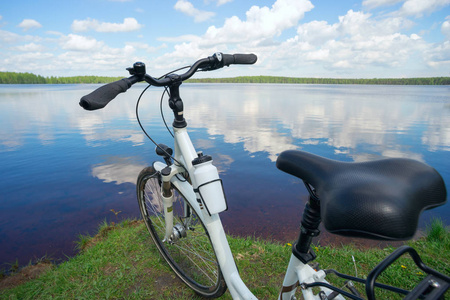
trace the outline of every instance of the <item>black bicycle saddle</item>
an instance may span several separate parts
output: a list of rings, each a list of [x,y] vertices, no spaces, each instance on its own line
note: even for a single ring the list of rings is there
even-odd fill
[[[423,163],[414,160],[401,158],[389,158],[366,162],[340,162],[297,150],[289,150],[280,154],[276,164],[279,169],[295,176],[312,185],[320,201],[321,217],[325,227],[329,232],[346,236],[358,237],[387,240],[404,240],[412,238],[416,231],[420,213],[424,210],[443,205],[446,201],[446,189],[443,179],[435,169]]]

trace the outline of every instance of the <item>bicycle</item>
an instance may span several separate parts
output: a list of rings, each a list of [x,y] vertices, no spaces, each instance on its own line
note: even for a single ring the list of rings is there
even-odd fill
[[[410,240],[416,231],[420,213],[424,210],[443,205],[446,201],[446,190],[442,177],[430,166],[410,159],[390,158],[368,162],[350,163],[339,162],[297,150],[287,150],[279,155],[276,164],[279,169],[303,180],[309,195],[309,200],[304,209],[299,237],[292,247],[292,253],[278,299],[295,299],[296,289],[301,288],[304,299],[363,299],[358,291],[349,284],[348,291],[333,286],[325,280],[326,274],[333,273],[348,280],[364,283],[368,299],[375,299],[375,287],[405,295],[405,299],[440,299],[450,286],[450,277],[426,266],[413,248],[406,246],[400,247],[373,269],[365,280],[331,270],[316,270],[311,265],[316,256],[311,246],[313,238],[318,236],[320,222],[329,232],[342,235],[383,240]],[[155,78],[147,74],[145,64],[138,62],[128,69],[131,76],[106,85],[81,98],[80,105],[86,110],[96,110],[104,107],[119,94],[124,92],[137,82],[145,81],[151,86],[164,87],[169,96],[168,103],[174,114],[173,128],[174,150],[166,145],[156,143],[156,152],[165,162],[158,161],[140,172],[136,183],[138,201],[142,217],[151,236],[160,253],[179,278],[202,297],[220,297],[228,287],[233,299],[257,299],[241,279],[218,214],[228,209],[223,186],[216,167],[212,163],[212,157],[196,151],[189,137],[180,90],[181,83],[190,78],[198,71],[210,71],[234,64],[254,64],[258,58],[253,54],[227,54],[217,53],[193,63],[185,73],[178,75],[172,72],[160,78]],[[391,264],[405,253],[411,255],[418,267],[428,274],[411,292],[376,282],[377,277]],[[138,108],[139,98],[136,109],[139,124]],[[318,286],[321,291],[312,290]]]

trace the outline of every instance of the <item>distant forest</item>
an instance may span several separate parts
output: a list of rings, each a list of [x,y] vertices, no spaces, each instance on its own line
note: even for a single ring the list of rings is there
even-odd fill
[[[438,77],[416,78],[384,78],[362,79],[352,79],[330,78],[305,78],[287,77],[265,76],[241,76],[243,77],[225,78],[216,78],[194,79],[187,80],[188,82],[203,83],[267,83],[290,84],[366,84],[389,85],[450,85],[450,77]]]
[[[436,77],[414,78],[384,78],[362,79],[323,78],[303,78],[287,77],[265,76],[242,76],[231,78],[215,78],[191,79],[186,82],[195,83],[258,83],[293,84],[367,84],[390,85],[450,85],[450,77]],[[45,77],[29,73],[4,72],[0,72],[0,84],[70,84],[93,83],[109,83],[121,79],[122,77],[86,76],[60,77]]]
[[[0,72],[0,84],[68,84],[91,83],[107,83],[115,81],[120,79],[123,77],[115,77],[93,76],[84,76],[62,77],[45,77],[29,73],[4,72]]]

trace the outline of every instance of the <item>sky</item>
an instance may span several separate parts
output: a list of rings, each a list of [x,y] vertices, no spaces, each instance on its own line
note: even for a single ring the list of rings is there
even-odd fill
[[[17,0],[0,2],[0,71],[29,72],[45,76],[75,76],[79,75],[128,76],[126,69],[138,60],[144,62],[150,75],[157,77],[173,69],[191,64],[197,60],[217,52],[228,53],[255,53],[258,57],[257,64],[250,66],[234,66],[217,71],[200,74],[196,77],[231,77],[249,75],[262,75],[304,77],[361,78],[422,77],[450,76],[450,0],[222,0],[180,0],[176,1],[130,0],[88,0],[66,1],[42,0]]]

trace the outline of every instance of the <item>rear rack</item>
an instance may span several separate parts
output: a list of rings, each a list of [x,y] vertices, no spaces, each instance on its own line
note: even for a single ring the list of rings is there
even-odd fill
[[[450,286],[450,277],[443,274],[431,268],[424,264],[416,250],[409,246],[402,246],[392,253],[376,266],[369,274],[366,280],[356,277],[340,273],[332,269],[324,270],[326,274],[334,274],[341,278],[361,283],[365,285],[366,294],[368,300],[375,300],[375,287],[386,290],[405,295],[405,299],[411,300],[414,299],[424,299],[428,300],[435,299],[444,299],[444,295]],[[377,283],[376,280],[383,271],[406,253],[410,255],[418,268],[428,274],[422,281],[418,283],[414,289],[410,291],[388,285]],[[350,292],[346,291],[323,282],[316,282],[312,283],[301,283],[300,286],[304,289],[317,286],[323,286],[334,291],[324,299],[332,299],[339,294],[352,299],[359,300],[364,300],[354,288],[349,287]]]

